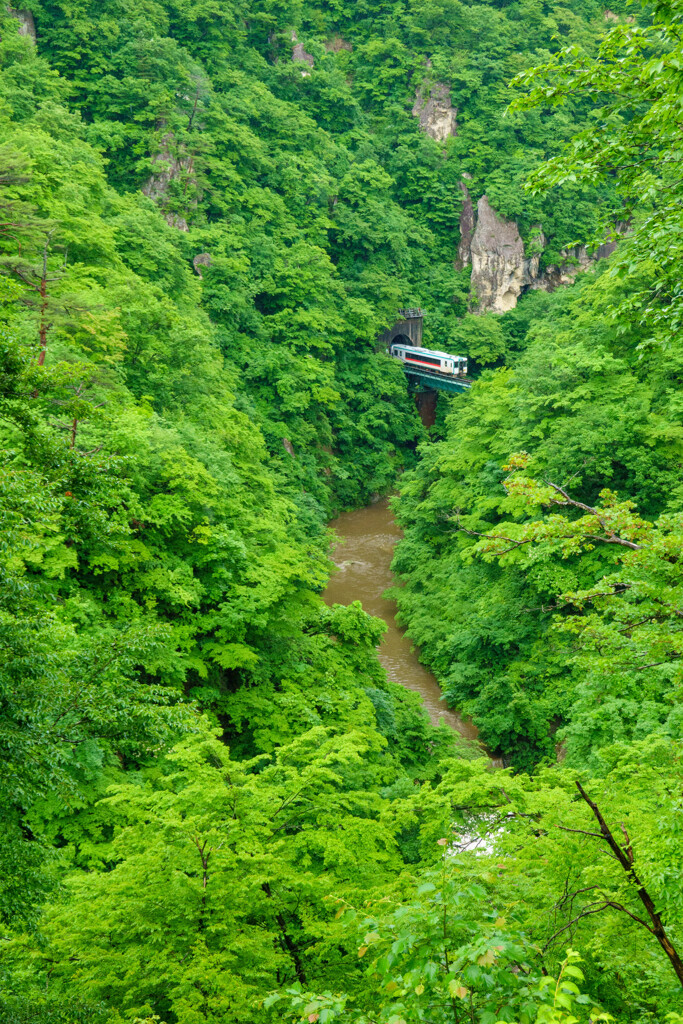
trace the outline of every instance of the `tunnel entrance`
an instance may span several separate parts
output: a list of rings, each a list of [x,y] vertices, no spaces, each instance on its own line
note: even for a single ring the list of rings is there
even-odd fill
[[[389,349],[396,339],[400,336],[402,340],[407,338],[407,344],[417,347],[422,347],[423,325],[423,313],[421,309],[404,309],[398,311],[400,319],[395,323],[393,327],[379,336],[377,345],[384,346]]]

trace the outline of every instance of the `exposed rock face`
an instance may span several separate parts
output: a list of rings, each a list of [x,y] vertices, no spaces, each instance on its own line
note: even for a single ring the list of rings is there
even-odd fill
[[[194,164],[193,157],[189,155],[178,155],[171,152],[175,142],[174,136],[169,133],[162,138],[160,151],[152,157],[152,162],[159,169],[150,176],[147,182],[142,188],[142,192],[157,203],[162,209],[166,220],[168,224],[181,230],[187,232],[189,228],[186,217],[165,208],[168,197],[170,183],[186,176],[192,184],[196,184],[194,177]]]
[[[604,243],[600,245],[593,256],[588,258],[593,261],[601,259],[607,258],[617,249],[617,242],[613,240]],[[620,234],[625,234],[628,229],[628,225],[617,225],[616,231]],[[585,246],[581,248],[585,250]]]
[[[579,245],[562,251],[562,255],[566,261],[559,265],[548,266],[540,281],[534,286],[550,291],[557,287],[571,283],[581,271],[588,269],[601,259],[609,257],[615,250],[617,246],[616,240],[603,243],[591,256],[585,246]]]
[[[297,41],[297,33],[292,29],[291,38],[294,45],[295,43],[292,54],[292,61],[305,63],[311,67],[314,67],[315,63],[314,57],[305,50],[302,44]],[[311,72],[302,71],[302,74],[305,78],[309,76]]]
[[[421,129],[428,135],[438,141],[443,141],[457,134],[457,110],[452,106],[449,85],[442,83],[435,83],[430,86],[425,84],[417,89],[415,102],[412,112],[413,116],[418,117]]]
[[[491,206],[485,194],[477,204],[476,225],[472,234],[473,206],[466,186],[461,182],[461,188],[465,197],[461,219],[461,237],[455,264],[457,270],[472,263],[471,285],[477,312],[505,313],[515,307],[520,294],[529,289],[553,290],[557,287],[571,283],[580,272],[594,265],[598,260],[608,257],[616,249],[616,241],[610,241],[603,244],[591,255],[585,246],[577,246],[562,253],[564,261],[561,265],[547,267],[544,272],[540,272],[540,257],[546,243],[540,224],[535,227],[526,252],[516,222],[501,217]],[[618,224],[616,230],[622,235],[628,228],[627,224]]]
[[[500,217],[493,209],[485,195],[478,201],[476,226],[470,248],[472,267],[472,287],[478,301],[480,311],[507,312],[515,307],[519,296],[524,289],[532,285],[539,275],[539,256],[525,257],[524,246],[516,223]]]
[[[203,278],[203,268],[210,268],[213,262],[210,253],[200,253],[194,257],[193,264],[195,271],[200,278]]]
[[[471,247],[475,226],[475,217],[473,203],[468,189],[463,181],[459,186],[463,194],[463,205],[460,218],[460,240],[458,248],[458,255],[455,264],[457,270],[461,270],[471,262]]]
[[[325,49],[329,52],[339,53],[342,49],[352,53],[353,48],[351,44],[338,35],[335,35],[325,43]]]
[[[542,280],[535,286],[550,291],[557,287],[571,283],[581,271],[587,269],[598,259],[611,254],[615,247],[615,243],[607,243],[598,249],[593,257],[589,256],[586,246],[576,246],[570,249],[561,251],[567,262],[557,265],[548,266]]]
[[[632,15],[624,16],[623,14],[621,17],[609,9],[604,10],[604,21],[615,22],[622,20],[628,24],[633,24],[636,18]]]
[[[8,5],[7,10],[9,14],[16,18],[19,24],[18,29],[20,35],[30,38],[35,43],[37,40],[35,25],[33,15],[31,11],[26,9],[14,9]]]
[[[287,438],[283,438],[282,443],[285,450],[291,457],[295,458],[295,452],[293,447],[291,443]]]

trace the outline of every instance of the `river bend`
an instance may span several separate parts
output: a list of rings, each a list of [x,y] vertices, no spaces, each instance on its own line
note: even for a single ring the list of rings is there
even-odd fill
[[[369,506],[343,514],[329,524],[340,539],[333,549],[333,559],[339,570],[333,575],[323,596],[327,604],[348,604],[358,599],[367,613],[383,619],[388,627],[378,651],[378,656],[390,679],[420,693],[431,721],[436,725],[441,719],[468,740],[477,740],[477,729],[473,724],[447,707],[435,677],[420,661],[410,641],[395,622],[396,607],[394,602],[384,597],[384,592],[396,582],[390,568],[395,547],[402,534],[390,510],[387,497]]]

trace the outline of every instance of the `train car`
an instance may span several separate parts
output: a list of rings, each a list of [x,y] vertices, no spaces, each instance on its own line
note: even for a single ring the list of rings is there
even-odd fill
[[[456,355],[417,347],[409,346],[396,342],[391,345],[390,354],[408,365],[412,365],[431,372],[452,377],[462,377],[467,375],[467,358]]]

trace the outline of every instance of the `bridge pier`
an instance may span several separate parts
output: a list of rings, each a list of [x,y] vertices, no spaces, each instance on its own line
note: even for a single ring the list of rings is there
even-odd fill
[[[464,377],[449,376],[404,360],[403,367],[410,392],[414,394],[415,403],[424,426],[428,428],[436,423],[438,392],[461,393],[468,391],[472,382]],[[392,344],[397,341],[406,346],[416,348],[422,348],[423,332],[423,311],[417,307],[397,310],[399,318],[393,327],[383,333],[377,340],[378,350],[384,347],[390,353]]]
[[[438,392],[434,389],[416,390],[414,396],[415,403],[419,413],[421,421],[424,427],[429,428],[435,424],[436,420],[438,396]]]

